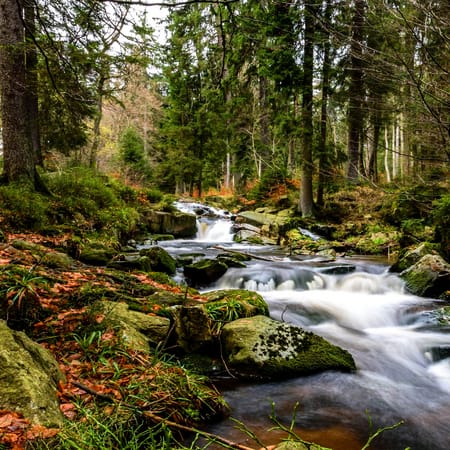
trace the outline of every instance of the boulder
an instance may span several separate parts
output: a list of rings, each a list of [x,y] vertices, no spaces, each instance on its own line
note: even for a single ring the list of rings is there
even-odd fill
[[[188,280],[190,285],[196,287],[207,286],[216,281],[225,274],[229,267],[222,261],[215,259],[204,259],[184,267],[184,275]]]
[[[237,320],[227,324],[222,328],[221,339],[224,356],[228,368],[238,376],[245,378],[253,378],[266,380],[275,379],[281,379],[329,370],[352,371],[356,369],[353,358],[350,353],[343,349],[330,343],[321,337],[297,327],[277,321],[265,316],[256,316]]]
[[[445,296],[447,291],[450,290],[450,265],[441,256],[434,254],[427,254],[421,258],[414,264],[400,273],[400,277],[404,280],[408,291],[415,295],[433,298],[438,298],[441,296]]]
[[[152,268],[150,260],[148,257],[142,257],[136,254],[131,254],[127,255],[120,255],[112,261],[108,262],[107,267],[118,270],[127,272],[136,271],[142,271],[146,272],[151,271]]]
[[[146,226],[151,233],[156,234],[169,234],[181,238],[186,237],[184,238],[195,236],[197,230],[196,215],[180,212],[166,212],[150,210],[147,210],[143,215],[142,221],[144,226]]]
[[[241,224],[245,224],[256,227],[260,230],[261,235],[269,237],[278,240],[279,236],[287,231],[290,221],[289,215],[283,214],[276,214],[264,212],[250,211],[245,211],[238,214],[235,221],[237,225]]]
[[[114,256],[117,252],[109,248],[97,245],[92,247],[88,246],[84,247],[80,252],[78,259],[83,263],[95,266],[106,266],[108,263]]]
[[[127,347],[133,350],[150,353],[150,345],[155,346],[165,341],[168,335],[170,327],[170,320],[167,318],[153,315],[149,315],[129,309],[129,306],[125,303],[102,300],[96,302],[93,309],[104,314],[104,324],[112,328],[118,328],[121,336]]]
[[[33,423],[54,427],[62,426],[63,416],[59,408],[59,403],[57,395],[57,388],[59,381],[63,381],[64,377],[60,371],[56,362],[50,352],[31,340],[22,332],[14,331],[8,328],[5,321],[0,321],[0,409],[11,410],[22,414]]]
[[[74,260],[70,256],[65,253],[59,252],[49,252],[44,255],[41,262],[48,267],[62,270],[66,270],[73,266]]]
[[[403,255],[399,258],[397,262],[392,265],[389,270],[392,272],[402,272],[416,263],[424,256],[430,254],[437,254],[433,247],[430,243],[425,242],[416,247],[406,250]]]
[[[188,305],[177,305],[170,308],[170,313],[174,324],[173,326],[175,345],[188,353],[206,351],[210,350],[214,340],[208,313],[204,305],[186,306]]]
[[[174,274],[176,270],[176,260],[165,250],[158,246],[142,249],[141,249],[139,253],[141,257],[145,257],[149,259],[150,269],[147,271],[161,272],[170,275]]]
[[[211,350],[217,342],[217,338],[224,324],[240,318],[258,315],[269,315],[268,306],[262,296],[255,292],[235,289],[236,290],[225,290],[211,291],[201,295],[206,303],[198,304],[186,303],[168,308],[172,318],[176,345],[188,353]]]

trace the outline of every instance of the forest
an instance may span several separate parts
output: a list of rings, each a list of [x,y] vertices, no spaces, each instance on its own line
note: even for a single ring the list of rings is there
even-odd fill
[[[50,369],[63,419],[57,414],[49,421],[33,418],[7,403],[0,387],[0,448],[195,448],[200,435],[227,448],[249,449],[244,444],[199,430],[204,423],[228,414],[224,400],[195,364],[175,354],[176,363],[166,353],[167,337],[153,349],[125,351],[115,323],[107,325],[98,301],[127,302],[131,312],[145,313],[158,320],[173,320],[171,306],[212,302],[205,320],[215,324],[211,339],[217,344],[224,323],[250,314],[268,314],[262,300],[243,299],[243,308],[196,290],[197,285],[177,285],[171,277],[187,261],[142,250],[131,264],[125,252],[150,236],[151,242],[176,238],[175,226],[156,229],[158,220],[177,220],[176,201],[197,202],[230,211],[232,215],[259,214],[263,231],[251,243],[280,245],[291,256],[324,253],[323,244],[299,235],[299,230],[329,230],[327,257],[362,255],[382,257],[400,273],[403,256],[422,243],[439,261],[439,288],[414,292],[448,302],[450,293],[450,75],[450,5],[439,0],[164,0],[0,0],[0,322],[16,333],[24,333],[54,355],[61,369]],[[368,448],[373,439],[400,425],[390,421],[358,442],[356,448]],[[323,448],[292,434],[286,425],[271,415],[276,428],[307,448]],[[227,268],[240,266],[238,251],[230,250]],[[10,363],[0,361],[0,379],[17,376],[1,374]],[[196,434],[197,438],[187,444],[180,435]],[[279,448],[264,445],[253,435],[258,448]],[[181,216],[184,228],[190,226],[189,217]],[[76,444],[76,435],[82,435],[84,444]],[[441,316],[450,323],[448,310]]]

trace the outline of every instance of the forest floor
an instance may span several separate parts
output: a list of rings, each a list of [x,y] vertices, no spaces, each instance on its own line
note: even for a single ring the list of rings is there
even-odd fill
[[[211,386],[198,385],[189,390],[191,375],[171,364],[165,364],[164,358],[123,349],[119,339],[114,330],[102,328],[104,316],[90,307],[100,292],[112,298],[122,295],[125,290],[136,298],[143,298],[151,292],[162,291],[191,296],[191,300],[201,300],[201,296],[188,294],[177,286],[157,282],[144,273],[127,274],[100,267],[89,266],[75,261],[70,268],[52,268],[40,263],[35,250],[39,248],[53,254],[67,236],[52,238],[34,233],[9,233],[6,242],[0,245],[0,278],[1,290],[12,306],[9,318],[12,324],[19,327],[53,354],[65,378],[58,386],[60,408],[65,417],[72,421],[81,420],[85,411],[99,401],[103,404],[101,415],[115,416],[120,404],[132,403],[128,408],[146,412],[148,421],[154,424],[158,419],[157,413],[170,418],[173,423],[189,426],[196,422],[194,413],[191,421],[185,410],[202,408],[200,397],[207,391],[217,409],[221,409],[220,396]],[[60,431],[32,424],[20,414],[10,411],[0,410],[0,445],[15,449],[29,448],[30,442],[53,438]],[[185,385],[187,401],[178,401],[174,389],[166,380],[180,377],[180,384]],[[14,242],[28,243],[33,250],[17,249]],[[154,315],[160,307],[152,304],[147,314]]]

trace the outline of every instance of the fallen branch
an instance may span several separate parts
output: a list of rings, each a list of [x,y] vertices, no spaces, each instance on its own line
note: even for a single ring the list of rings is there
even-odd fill
[[[261,260],[266,261],[272,262],[275,261],[280,261],[283,259],[274,257],[270,258],[257,255],[246,252],[239,251],[233,250],[220,246],[213,246],[212,248],[224,251],[230,253],[235,254],[239,254],[247,256],[253,259]]]
[[[164,423],[170,427],[178,429],[178,430],[196,433],[213,441],[221,443],[226,445],[231,448],[239,450],[255,450],[251,448],[238,443],[234,442],[212,433],[207,432],[191,427],[180,424],[163,418],[152,413],[148,411],[144,411],[143,414],[147,417],[159,423]]]
[[[164,424],[172,428],[191,433],[196,433],[208,439],[225,445],[230,448],[238,450],[254,450],[254,449],[232,441],[215,434],[207,432],[188,426],[177,423],[159,416],[149,411],[144,411],[139,409],[134,405],[121,402],[120,405],[126,407],[139,411],[141,414],[155,422]],[[112,403],[116,403],[116,400],[112,397],[108,395],[100,393],[89,387],[81,383],[74,381],[73,384],[87,393],[109,402]]]

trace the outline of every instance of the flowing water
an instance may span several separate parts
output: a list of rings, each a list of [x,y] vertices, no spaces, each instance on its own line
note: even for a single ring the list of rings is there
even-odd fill
[[[295,430],[302,438],[338,450],[356,450],[362,448],[370,432],[402,422],[397,428],[383,432],[369,448],[376,450],[445,450],[450,449],[450,329],[437,326],[431,311],[445,305],[435,300],[408,295],[400,279],[387,271],[387,264],[370,260],[342,259],[331,263],[315,259],[286,258],[276,247],[238,245],[232,242],[231,223],[225,216],[217,220],[200,218],[199,235],[192,241],[172,241],[165,243],[166,249],[173,254],[198,252],[210,257],[214,255],[216,245],[275,257],[275,261],[251,261],[245,269],[230,269],[211,289],[243,288],[258,291],[268,303],[272,317],[307,329],[348,350],[354,357],[357,367],[356,373],[348,374],[330,371],[315,375],[268,383],[252,383],[232,382],[219,386],[232,409],[232,417],[242,422],[258,436],[266,446],[280,441],[281,432],[268,430],[274,425],[269,418],[272,406],[279,421],[288,427],[295,415]],[[259,449],[232,421],[226,420],[212,426],[207,430]]]

